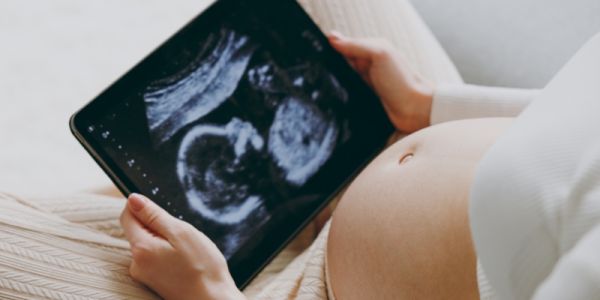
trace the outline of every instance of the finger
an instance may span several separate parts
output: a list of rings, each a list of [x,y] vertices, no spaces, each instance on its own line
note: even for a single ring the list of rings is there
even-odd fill
[[[348,62],[352,67],[352,68],[358,72],[359,71],[358,68],[358,60],[356,59],[352,59],[352,58],[347,60]]]
[[[386,50],[382,42],[372,39],[356,39],[343,38],[339,39],[331,39],[331,45],[340,53],[347,58],[364,59],[372,60],[374,56]]]
[[[330,40],[334,40],[343,39],[344,37],[344,36],[341,32],[334,30],[326,34],[327,36]]]
[[[369,70],[371,65],[370,61],[364,60],[355,60],[355,67],[358,72],[365,74],[367,74]]]
[[[123,212],[120,219],[121,224],[127,239],[131,245],[144,242],[149,242],[156,238],[156,237],[151,234],[132,214],[127,207]]]
[[[343,42],[349,39],[340,32],[335,30],[332,30],[332,31],[326,34],[326,35],[330,42],[333,47],[339,52],[340,52],[346,56],[345,53],[347,53],[347,49],[344,46],[347,44]]]
[[[142,195],[136,194],[131,194],[128,199],[128,208],[131,213],[141,224],[157,234],[168,240],[171,236],[172,230],[178,220],[169,215],[169,214],[149,199]]]
[[[157,242],[155,243],[145,243],[135,244],[131,246],[131,263],[129,268],[129,272],[132,278],[148,286],[156,286],[157,273],[160,273],[166,271],[161,266],[161,261],[167,259],[168,255],[174,251],[167,241],[154,237]]]
[[[135,280],[144,284],[148,284],[146,275],[146,272],[143,272],[136,262],[134,261],[136,260],[132,260],[132,261],[129,268],[129,273],[131,277]]]

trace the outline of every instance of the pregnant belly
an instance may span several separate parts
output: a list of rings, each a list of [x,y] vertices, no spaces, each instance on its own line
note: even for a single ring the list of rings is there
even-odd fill
[[[411,299],[415,298],[432,299],[444,298],[451,299],[477,298],[476,259],[472,243],[468,219],[468,196],[475,168],[486,151],[511,122],[511,119],[477,119],[452,122],[431,127],[408,136],[391,146],[377,157],[354,181],[343,196],[333,216],[327,251],[328,270],[333,291],[337,299]]]

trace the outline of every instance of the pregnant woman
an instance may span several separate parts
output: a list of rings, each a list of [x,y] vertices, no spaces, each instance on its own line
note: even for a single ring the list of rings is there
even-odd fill
[[[171,216],[142,195],[131,195],[120,219],[128,242],[106,235],[108,229],[93,225],[86,213],[74,214],[75,208],[60,210],[61,203],[89,203],[80,199],[36,202],[5,195],[0,203],[0,297],[5,298],[151,298],[155,296],[131,280],[127,273],[165,299],[239,299],[249,296],[267,299],[304,298],[359,299],[591,299],[600,297],[600,142],[600,117],[600,35],[590,41],[543,91],[479,87],[464,85],[433,38],[407,2],[395,0],[330,0],[301,2],[325,30],[337,28],[356,36],[379,35],[387,39],[353,38],[331,33],[330,42],[378,93],[392,123],[400,132],[411,133],[380,154],[344,192],[332,217],[312,246],[269,282],[257,281],[243,294],[235,287],[222,254],[208,238],[189,225]]]

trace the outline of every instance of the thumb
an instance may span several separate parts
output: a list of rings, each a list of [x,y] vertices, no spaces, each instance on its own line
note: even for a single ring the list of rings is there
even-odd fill
[[[155,233],[169,240],[173,226],[175,226],[174,218],[170,216],[167,212],[143,195],[133,193],[129,196],[127,205],[134,217],[140,221],[140,223]]]
[[[380,49],[380,45],[376,41],[369,39],[358,39],[348,38],[336,32],[334,32],[328,35],[331,45],[339,52],[348,59],[372,59],[373,55],[377,53]]]

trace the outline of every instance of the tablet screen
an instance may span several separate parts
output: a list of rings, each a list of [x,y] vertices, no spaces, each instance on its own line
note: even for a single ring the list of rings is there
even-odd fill
[[[144,193],[174,216],[190,223],[211,238],[233,265],[253,258],[253,252],[264,244],[281,243],[282,236],[289,235],[313,214],[375,153],[391,130],[376,99],[350,69],[338,69],[344,63],[336,56],[332,63],[323,62],[332,52],[323,36],[312,23],[294,21],[295,14],[306,17],[299,12],[290,12],[287,18],[266,13],[255,6],[246,6],[230,0],[227,5],[199,17],[149,57],[129,76],[128,83],[101,97],[108,99],[83,121],[81,130],[91,139],[102,159],[110,161],[116,174],[129,183],[128,190]]]

